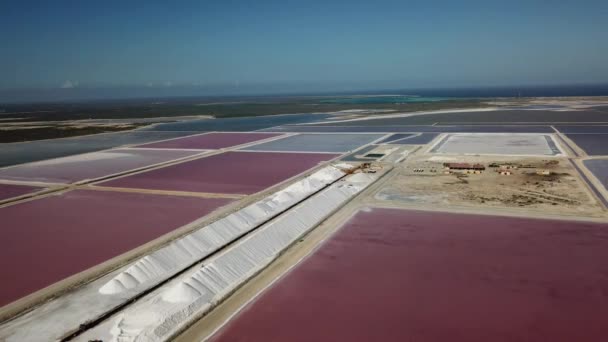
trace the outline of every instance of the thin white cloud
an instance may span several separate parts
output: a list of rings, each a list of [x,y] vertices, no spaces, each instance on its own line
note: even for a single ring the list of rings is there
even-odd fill
[[[80,82],[76,81],[66,80],[61,86],[62,89],[70,89],[78,87],[79,83]]]

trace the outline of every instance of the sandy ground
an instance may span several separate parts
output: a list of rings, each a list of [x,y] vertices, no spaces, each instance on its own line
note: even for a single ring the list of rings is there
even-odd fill
[[[397,167],[390,182],[376,193],[372,202],[379,205],[386,201],[397,202],[405,206],[457,207],[461,208],[470,207],[480,210],[493,209],[506,209],[530,213],[545,213],[568,216],[607,217],[605,209],[590,192],[567,158],[550,157],[482,156],[437,156],[421,153],[416,153]],[[479,163],[486,166],[486,170],[479,174],[470,174],[459,170],[446,175],[443,162]],[[520,166],[516,169],[509,169],[510,175],[500,175],[497,170],[512,166]],[[488,167],[493,163],[503,165],[495,168]],[[536,172],[547,172],[551,175],[540,175]]]

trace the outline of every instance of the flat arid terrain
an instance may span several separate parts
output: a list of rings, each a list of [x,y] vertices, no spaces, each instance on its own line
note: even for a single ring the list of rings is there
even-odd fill
[[[478,208],[482,211],[494,208],[507,208],[542,213],[567,214],[593,217],[598,216],[606,217],[602,203],[594,197],[567,158],[522,158],[514,157],[482,156],[459,158],[428,155],[424,156],[415,155],[411,157],[395,171],[392,180],[374,196],[378,201],[394,201],[430,207],[445,206]],[[478,173],[451,171],[444,164],[453,162],[465,160],[469,163],[484,165],[496,165]]]

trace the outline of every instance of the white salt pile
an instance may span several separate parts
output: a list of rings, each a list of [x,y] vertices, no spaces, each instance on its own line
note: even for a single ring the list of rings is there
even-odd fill
[[[187,268],[289,208],[344,176],[344,172],[332,166],[327,166],[271,195],[217,221],[200,227],[192,233],[174,241],[127,266],[43,304],[26,314],[18,317],[7,323],[0,325],[0,341],[28,341],[40,339],[40,332],[44,331],[44,340],[61,340],[65,335],[77,330],[81,324],[92,321]],[[143,313],[137,320],[148,321],[149,315]],[[129,321],[133,322],[134,318],[129,316]]]
[[[162,341],[170,339],[192,320],[207,312],[250,278],[269,264],[294,242],[317,225],[342,205],[376,180],[378,175],[361,173],[349,176],[343,181],[337,182],[273,220],[265,224],[254,232],[236,243],[233,247],[211,258],[200,268],[194,268],[173,280],[126,309],[118,316],[105,322],[80,336],[80,340],[97,339],[116,341]]]
[[[265,198],[226,217],[200,229],[140,259],[127,269],[102,286],[98,291],[103,294],[115,294],[138,286],[153,279],[163,278],[189,266],[245,233],[311,194],[319,190],[343,176],[343,172],[334,167],[328,166],[301,180]]]

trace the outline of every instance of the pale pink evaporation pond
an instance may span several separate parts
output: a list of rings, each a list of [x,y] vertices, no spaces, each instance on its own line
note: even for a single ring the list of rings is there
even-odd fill
[[[283,135],[278,133],[226,133],[216,132],[174,139],[141,145],[137,147],[154,148],[181,149],[218,149],[230,147],[262,140]]]
[[[591,223],[385,209],[374,209],[370,212],[360,212],[314,253],[249,305],[213,338],[213,342],[260,341],[322,342],[397,341],[435,342],[540,341],[565,342],[578,341],[595,342],[608,341],[608,225]]]
[[[40,190],[43,188],[24,185],[10,184],[0,184],[0,200],[4,200],[35,192]]]
[[[19,165],[0,170],[0,179],[57,183],[67,183],[98,178],[170,161],[195,155],[203,151],[163,150],[114,149],[106,151],[90,153]]]
[[[2,223],[0,230],[0,267],[2,274],[0,293],[0,307],[70,276],[78,273],[148,242],[206,215],[216,209],[232,201],[227,199],[169,196],[106,191],[77,190],[0,208]]]
[[[100,183],[101,186],[178,191],[236,194],[250,194],[258,192],[318,165],[321,162],[332,159],[338,155],[332,154],[309,153],[239,152],[227,152],[219,154],[115,179]]]

